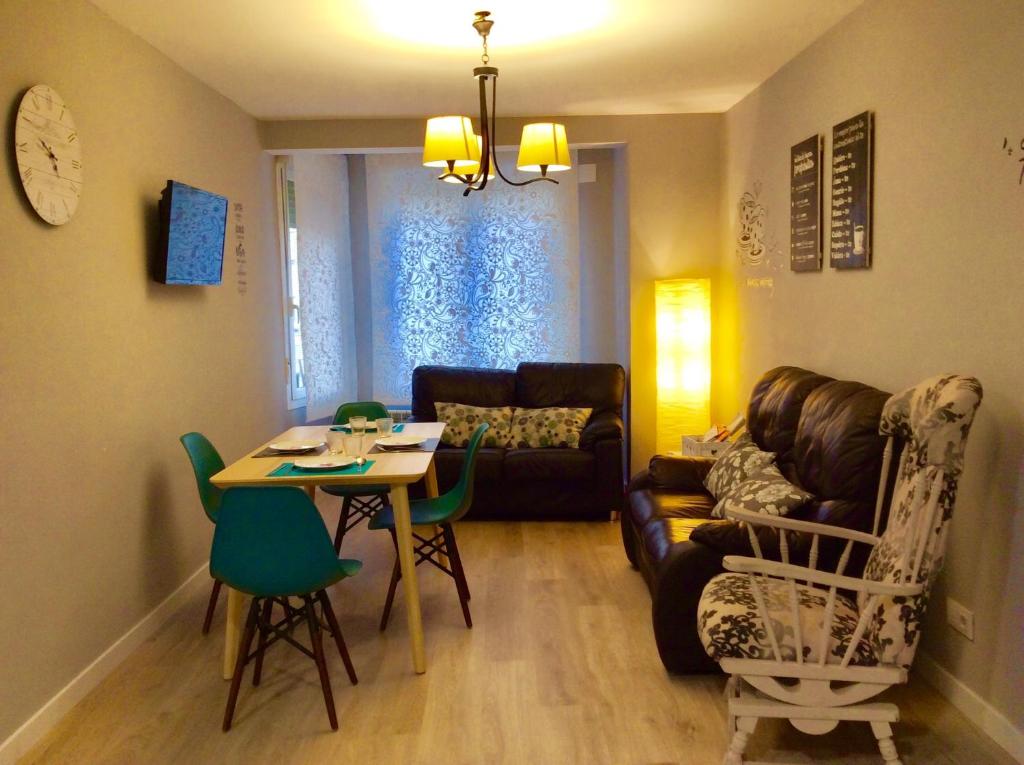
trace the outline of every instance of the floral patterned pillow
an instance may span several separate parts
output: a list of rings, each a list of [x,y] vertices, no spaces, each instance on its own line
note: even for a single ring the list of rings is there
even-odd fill
[[[552,407],[536,409],[516,408],[512,424],[511,443],[512,448],[544,448],[548,447],[579,448],[581,430],[586,426],[592,412],[592,408],[574,408]]]
[[[507,447],[510,439],[514,407],[481,407],[464,404],[444,402],[435,402],[438,419],[447,423],[440,440],[443,444],[455,447],[467,447],[473,433],[481,423],[487,423],[490,427],[484,436],[482,447]]]
[[[747,432],[735,441],[716,461],[704,480],[704,485],[717,500],[723,499],[730,490],[774,461],[776,454],[760,450]]]
[[[725,510],[744,510],[779,516],[783,516],[813,498],[812,494],[798,487],[786,480],[774,464],[769,464],[761,471],[735,486],[720,499],[710,515],[715,518],[725,518]]]

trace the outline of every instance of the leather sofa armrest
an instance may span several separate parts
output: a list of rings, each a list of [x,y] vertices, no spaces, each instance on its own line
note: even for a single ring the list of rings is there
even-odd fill
[[[714,463],[713,459],[700,457],[684,456],[655,455],[650,461],[648,469],[651,488],[656,488],[692,492],[705,492],[703,482]]]
[[[603,411],[592,416],[580,435],[580,448],[592,450],[596,441],[611,439],[622,439],[624,426],[621,417],[613,411]]]

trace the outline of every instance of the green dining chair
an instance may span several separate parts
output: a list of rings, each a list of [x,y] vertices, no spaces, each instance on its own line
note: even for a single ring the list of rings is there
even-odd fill
[[[216,524],[223,494],[223,490],[210,483],[210,478],[226,466],[216,449],[206,437],[196,431],[180,436],[180,441],[188,454],[194,473],[202,505],[210,521]],[[201,633],[208,635],[221,588],[222,582],[214,578]]]
[[[224,732],[230,729],[245,666],[254,660],[253,685],[259,686],[265,650],[280,639],[290,643],[316,662],[329,721],[333,731],[339,728],[323,646],[322,620],[326,621],[353,685],[358,681],[326,588],[358,572],[362,565],[360,561],[339,559],[334,552],[330,535],[315,505],[305,492],[295,487],[237,487],[224,492],[212,547],[210,568],[212,576],[233,588],[252,596],[231,683],[223,724]],[[275,623],[271,617],[274,602],[286,603],[288,598],[301,598],[303,608],[286,608],[284,618]],[[292,636],[295,626],[303,621],[308,625],[311,647],[307,649]],[[259,633],[256,651],[250,654],[253,638]]]
[[[342,498],[341,514],[334,539],[334,550],[339,553],[345,534],[388,504],[389,485],[368,485],[356,486],[334,485],[321,485],[320,489],[328,494]],[[383,403],[374,401],[342,403],[338,408],[332,422],[336,425],[345,425],[352,416],[365,416],[369,422],[390,416]]]
[[[415,541],[415,566],[427,561],[453,578],[455,582],[466,626],[472,629],[472,621],[469,609],[470,594],[452,524],[463,517],[472,504],[475,469],[480,446],[489,425],[485,422],[476,428],[469,441],[458,481],[452,490],[436,498],[414,500],[410,504],[411,525],[439,528],[439,532],[429,538],[413,533]],[[397,554],[397,545],[393,509],[389,506],[375,514],[368,524],[371,530],[388,529],[396,550],[396,557],[380,624],[380,631],[386,630],[397,586],[401,578],[401,570]],[[443,565],[446,557],[449,565]]]

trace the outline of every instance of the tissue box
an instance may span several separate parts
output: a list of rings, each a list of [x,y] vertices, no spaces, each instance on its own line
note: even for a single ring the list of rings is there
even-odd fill
[[[716,458],[729,447],[730,441],[716,442],[718,441],[705,442],[701,441],[702,436],[698,435],[682,436],[682,455],[702,457]]]

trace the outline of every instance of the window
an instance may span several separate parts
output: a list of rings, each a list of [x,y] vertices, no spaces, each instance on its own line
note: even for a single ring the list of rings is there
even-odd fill
[[[280,238],[283,274],[283,297],[287,383],[287,398],[289,410],[306,405],[307,400],[305,384],[300,315],[300,296],[297,254],[298,249],[297,236],[295,192],[294,181],[291,177],[291,164],[287,157],[278,157],[275,167],[278,185],[278,202],[280,225]]]

